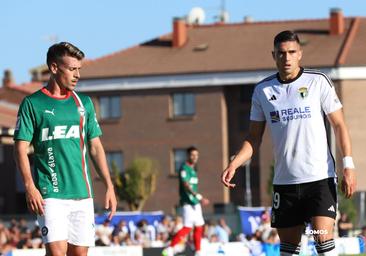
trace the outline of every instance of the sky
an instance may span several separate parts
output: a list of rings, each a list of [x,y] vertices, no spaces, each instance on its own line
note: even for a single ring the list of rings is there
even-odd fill
[[[29,70],[45,63],[45,58],[48,47],[55,42],[68,41],[74,44],[84,51],[88,59],[92,59],[124,49],[149,40],[163,34],[171,33],[172,27],[172,21],[174,17],[185,17],[193,7],[202,7],[205,11],[205,24],[214,23],[223,5],[230,16],[229,22],[242,22],[245,16],[250,16],[256,21],[273,21],[278,20],[301,19],[328,18],[331,8],[341,8],[345,16],[366,16],[366,5],[365,0],[308,0],[304,1],[284,0],[273,1],[269,0],[123,0],[60,0],[56,1],[44,0],[0,0],[0,77],[2,78],[5,69],[10,69],[17,84],[30,81]]]

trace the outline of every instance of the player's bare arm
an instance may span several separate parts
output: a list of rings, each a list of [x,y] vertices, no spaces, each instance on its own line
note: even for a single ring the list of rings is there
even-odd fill
[[[183,185],[186,190],[191,194],[195,196],[203,205],[205,205],[209,204],[209,200],[201,195],[202,194],[196,193],[195,193],[191,187],[188,182],[183,182]]]
[[[259,121],[250,121],[249,128],[249,133],[247,137],[243,143],[243,145],[239,152],[229,164],[227,168],[223,172],[221,176],[221,182],[227,187],[232,188],[236,185],[230,182],[233,177],[234,177],[236,169],[250,159],[255,151],[259,148],[265,128],[265,122]]]
[[[26,201],[28,209],[33,213],[40,215],[44,215],[44,202],[42,197],[35,185],[32,177],[30,165],[28,157],[28,151],[30,143],[28,141],[17,140],[15,143],[14,153],[15,159],[16,164],[21,173],[22,178],[25,186],[26,194]]]
[[[337,142],[338,147],[340,150],[343,157],[351,157],[352,155],[351,142],[347,127],[345,123],[343,113],[341,109],[336,111],[329,114],[328,118],[334,130]],[[343,176],[341,186],[343,192],[347,198],[351,197],[355,191],[356,187],[356,178],[354,170],[354,167],[345,165],[343,171]]]
[[[105,209],[110,209],[110,213],[107,219],[112,219],[112,218],[116,211],[117,203],[113,184],[110,175],[103,146],[101,142],[99,136],[89,141],[90,145],[90,154],[97,172],[101,178],[106,187],[105,204]]]

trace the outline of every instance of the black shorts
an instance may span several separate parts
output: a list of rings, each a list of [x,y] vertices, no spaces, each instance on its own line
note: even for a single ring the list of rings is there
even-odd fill
[[[273,192],[272,208],[271,219],[271,226],[275,228],[285,228],[299,225],[303,225],[310,222],[312,217],[317,216],[326,216],[334,219],[336,218],[337,204],[337,182],[336,178],[328,178],[321,180],[307,183],[288,185],[273,185]]]

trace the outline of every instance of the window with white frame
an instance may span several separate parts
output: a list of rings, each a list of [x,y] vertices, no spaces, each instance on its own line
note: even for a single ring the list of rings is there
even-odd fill
[[[173,109],[173,116],[189,116],[194,115],[196,111],[195,108],[196,108],[195,103],[195,94],[191,93],[175,93],[172,95]]]
[[[187,158],[187,156],[186,149],[173,149],[173,164],[174,170],[170,173],[175,174],[179,174],[177,173],[181,170],[180,169],[185,162]]]
[[[121,117],[122,113],[121,108],[121,97],[119,96],[102,96],[100,97],[99,98],[99,105],[100,117],[102,120],[105,119],[116,119],[120,117]]]

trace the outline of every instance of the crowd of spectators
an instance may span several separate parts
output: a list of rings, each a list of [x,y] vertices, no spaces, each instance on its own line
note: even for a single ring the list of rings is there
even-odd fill
[[[279,255],[279,238],[277,230],[271,227],[271,221],[269,209],[266,209],[261,213],[259,226],[253,234],[244,236],[243,234],[238,235],[236,240],[244,242],[249,249],[251,255]]]
[[[103,224],[98,225],[96,228],[96,245],[101,246],[112,246],[135,245],[140,245],[144,247],[164,247],[168,245],[170,240],[175,233],[183,227],[182,218],[178,216],[174,218],[165,215],[162,220],[156,225],[149,225],[146,220],[142,220],[135,225],[129,225],[125,220],[121,220],[116,226],[112,226],[108,220],[105,220]],[[208,220],[204,227],[204,235],[203,239],[207,242],[229,242],[231,234],[231,229],[226,223],[225,219],[223,217],[217,221],[213,220]],[[192,241],[193,237],[188,237],[188,242]]]
[[[12,219],[7,226],[3,221],[0,220],[0,255],[6,254],[8,252],[14,249],[32,249],[41,248],[44,246],[42,242],[41,232],[40,227],[36,225],[31,229],[28,221],[22,218],[21,220]]]
[[[163,247],[168,245],[171,238],[177,231],[181,229],[183,225],[182,218],[178,216],[174,218],[165,215],[160,222],[153,225],[149,225],[146,220],[142,220],[134,225],[123,220],[114,226],[107,220],[103,223],[95,226],[96,232],[96,246],[113,246],[140,245],[144,247]],[[4,255],[14,249],[32,249],[43,248],[41,232],[40,228],[36,222],[23,219],[13,219],[6,222],[0,220],[0,255]],[[208,220],[204,229],[204,240],[207,242],[229,242],[231,235],[231,230],[223,218],[216,220]],[[193,244],[193,237],[189,237],[187,242]]]
[[[168,245],[172,236],[183,227],[182,218],[178,216],[174,218],[165,215],[160,222],[150,226],[146,220],[142,220],[133,225],[122,219],[117,225],[113,225],[107,220],[101,224],[96,226],[96,246],[115,246],[138,245],[145,247],[164,247]],[[254,234],[245,236],[242,234],[235,237],[224,218],[207,220],[204,228],[203,243],[219,242],[224,243],[231,241],[243,241],[251,251],[253,255],[261,255],[256,253],[255,250],[278,250],[279,239],[277,231],[270,226],[270,214],[267,209],[261,213],[260,223]],[[4,255],[8,252],[14,249],[20,249],[43,248],[44,244],[42,242],[41,231],[36,222],[30,222],[23,219],[13,219],[6,222],[0,221],[0,255]],[[350,226],[348,218],[343,214],[337,228],[341,230],[340,235],[348,235],[353,226]],[[362,227],[360,235],[366,238],[366,227]],[[193,236],[188,236],[188,244],[193,244]],[[342,234],[342,228],[345,229]]]

